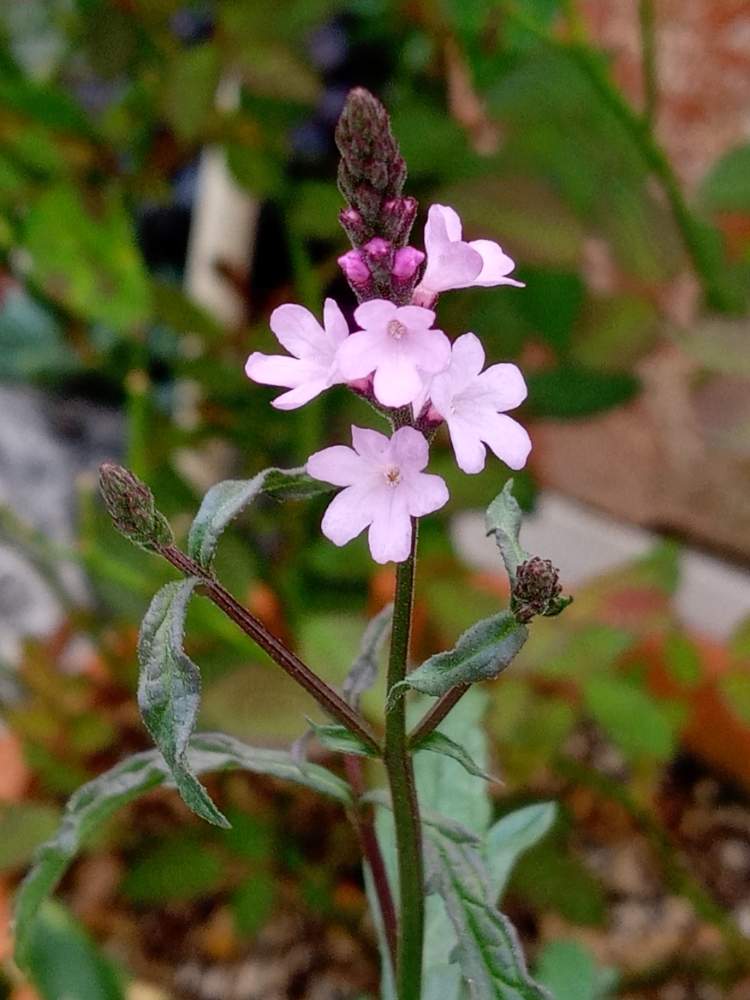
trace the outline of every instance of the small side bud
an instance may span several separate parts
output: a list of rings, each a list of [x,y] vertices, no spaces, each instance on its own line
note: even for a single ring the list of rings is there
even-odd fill
[[[368,239],[369,231],[360,213],[355,209],[351,207],[347,207],[339,213],[339,220],[347,235],[350,240],[355,247],[361,246]]]
[[[418,204],[415,198],[408,196],[389,200],[384,203],[382,209],[382,220],[384,234],[397,246],[402,246],[407,243],[417,214]]]
[[[100,491],[115,528],[132,542],[149,551],[156,551],[172,544],[174,540],[170,526],[162,514],[156,509],[153,495],[150,489],[127,469],[114,463],[105,463],[100,466],[99,475]]]
[[[338,262],[348,282],[360,301],[372,297],[374,289],[374,282],[369,268],[362,251],[358,250],[351,250],[338,258]]]
[[[532,557],[518,565],[511,595],[511,609],[518,622],[525,624],[537,615],[548,616],[559,614],[562,609],[570,603],[571,598],[562,598],[558,571],[549,560],[538,557]]]
[[[392,271],[394,277],[405,282],[414,279],[418,272],[418,270],[425,258],[425,254],[417,249],[412,247],[405,247],[398,250],[395,255]]]

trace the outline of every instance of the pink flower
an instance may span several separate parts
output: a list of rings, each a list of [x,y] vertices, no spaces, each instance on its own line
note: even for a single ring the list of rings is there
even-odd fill
[[[259,383],[287,387],[292,390],[277,397],[271,404],[279,409],[290,410],[303,405],[329,387],[345,381],[339,370],[336,358],[338,349],[349,335],[348,325],[339,307],[333,299],[327,298],[324,307],[324,327],[320,326],[314,315],[301,305],[285,304],[275,309],[270,317],[270,326],[279,341],[291,356],[269,356],[255,351],[246,362],[245,370],[248,377]]]
[[[416,306],[398,306],[385,300],[377,299],[360,305],[353,316],[362,329],[348,337],[338,350],[338,361],[341,372],[347,380],[356,379],[374,373],[374,394],[380,403],[389,407],[397,407],[409,404],[420,393],[423,383],[422,373],[433,374],[446,367],[450,359],[450,342],[442,331],[430,329],[436,317],[433,311]]]
[[[415,292],[415,301],[431,305],[439,292],[473,286],[491,286],[506,284],[523,287],[523,283],[508,277],[515,267],[514,261],[504,253],[498,244],[490,240],[463,241],[461,220],[455,210],[447,206],[431,205],[425,229],[425,245],[427,252],[427,262],[424,275]]]
[[[343,546],[369,527],[369,545],[373,558],[379,563],[404,561],[410,554],[412,538],[412,518],[434,512],[448,501],[447,487],[441,477],[421,472],[428,463],[428,444],[422,434],[410,427],[401,427],[389,438],[374,430],[352,427],[353,449],[345,446],[334,446],[313,454],[305,466],[311,476],[344,488],[329,505],[322,522],[322,532],[336,545]]]
[[[523,468],[531,448],[530,438],[523,427],[503,412],[518,406],[526,398],[527,390],[522,374],[514,364],[496,364],[480,374],[486,356],[479,340],[473,333],[465,333],[453,343],[451,363],[446,371],[435,376],[429,388],[432,405],[446,421],[457,463],[465,473],[478,473],[485,467],[486,445],[513,470]]]

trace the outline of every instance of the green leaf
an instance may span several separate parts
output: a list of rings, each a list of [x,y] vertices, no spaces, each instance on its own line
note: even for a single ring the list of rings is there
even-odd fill
[[[685,632],[678,629],[674,629],[666,635],[664,653],[666,665],[673,678],[686,687],[694,687],[701,679],[702,675],[701,658],[697,646]]]
[[[552,1000],[546,990],[530,977],[515,929],[510,922],[495,906],[491,894],[491,879],[477,848],[476,838],[467,831],[463,834],[454,823],[437,823],[434,819],[425,823],[425,852],[428,891],[437,892],[441,897],[457,938],[456,955],[471,998],[478,1000]]]
[[[85,842],[120,808],[152,789],[170,782],[171,774],[160,752],[152,750],[129,757],[92,781],[80,787],[68,801],[61,823],[53,837],[37,850],[33,865],[22,884],[15,902],[16,959],[21,965],[25,964],[30,933],[42,902],[50,895]],[[319,792],[348,806],[351,802],[349,787],[343,780],[319,765],[308,763],[301,767],[288,752],[251,747],[225,734],[203,733],[191,737],[188,765],[196,774],[237,769],[291,781]]]
[[[501,492],[489,506],[486,513],[486,530],[488,535],[494,534],[496,543],[499,549],[511,583],[514,583],[518,565],[529,558],[529,553],[519,544],[519,537],[522,521],[522,511],[513,494],[513,479],[509,479]]]
[[[581,945],[572,941],[553,941],[546,945],[539,956],[535,973],[538,980],[548,988],[556,1000],[604,1000],[611,995],[616,983],[616,975],[612,970],[598,968],[590,953]]]
[[[177,135],[182,139],[188,141],[196,138],[204,127],[215,106],[215,97],[221,68],[218,50],[213,43],[204,43],[178,53],[169,66],[169,73],[163,89],[162,98],[164,113]]]
[[[61,905],[47,902],[41,911],[28,940],[28,970],[30,979],[43,1000],[62,1000],[66,998],[78,1000],[125,1000],[125,993],[116,969],[98,950],[83,929]]]
[[[704,207],[711,211],[750,213],[750,143],[730,151],[716,163],[701,185],[700,199]]]
[[[320,743],[328,749],[336,752],[358,756],[377,757],[378,754],[342,725],[336,724],[319,724],[308,718],[308,722]]]
[[[227,827],[228,821],[213,803],[187,763],[187,751],[196,720],[200,701],[201,673],[182,648],[185,620],[188,603],[199,580],[193,577],[165,585],[155,596],[142,622],[138,646],[140,673],[138,689],[138,704],[145,724],[170,769],[182,798],[195,813],[212,824]]]
[[[501,818],[489,830],[485,841],[484,854],[491,880],[491,898],[497,900],[505,890],[512,868],[523,853],[541,840],[550,830],[555,820],[557,807],[554,802],[536,804],[517,810]]]
[[[342,691],[348,703],[358,709],[362,694],[369,690],[376,681],[378,673],[378,656],[391,627],[393,612],[393,603],[385,606],[368,624],[362,637],[359,654],[351,667],[342,687]]]
[[[414,752],[429,751],[447,756],[457,761],[470,775],[492,781],[498,780],[478,766],[469,753],[459,744],[441,732],[434,730],[412,747]]]
[[[31,207],[24,223],[23,242],[31,257],[31,278],[40,285],[49,297],[89,320],[103,323],[118,330],[131,331],[144,325],[151,314],[150,288],[142,259],[138,250],[132,225],[119,194],[114,191],[103,191],[97,208],[90,210],[75,187],[61,185],[48,188]]]
[[[555,350],[559,355],[564,355],[569,347],[574,325],[583,305],[585,297],[585,287],[578,273],[574,271],[558,271],[546,269],[523,269],[520,275],[533,293],[519,296],[516,307],[535,332],[541,335]]]
[[[239,932],[244,935],[253,935],[267,923],[272,912],[277,895],[276,882],[271,872],[261,869],[236,889],[231,898],[230,904],[235,923]]]
[[[592,675],[584,685],[585,704],[592,716],[627,755],[633,757],[649,756],[661,760],[668,760],[674,752],[683,715],[680,704],[656,700],[632,682],[616,676],[604,675]]]
[[[725,703],[731,710],[735,714],[747,724],[750,725],[750,676],[746,664],[722,674],[718,681],[719,690]]]
[[[153,905],[165,902],[188,902],[217,891],[221,885],[224,877],[223,865],[217,853],[211,851],[200,837],[191,832],[179,833],[161,841],[153,848],[139,855],[129,868],[121,884],[121,890],[129,901],[139,904]]]
[[[459,684],[465,684],[494,678],[509,665],[528,637],[528,631],[525,626],[518,623],[509,611],[504,611],[494,616],[478,622],[462,634],[454,648],[432,656],[410,674],[402,684],[420,692],[437,697]],[[392,696],[398,692],[392,689]]]
[[[637,394],[640,384],[636,376],[626,372],[605,372],[567,364],[556,369],[529,373],[527,377],[529,388],[529,402],[535,416],[553,418],[578,418],[605,411],[628,402]]]
[[[239,185],[256,197],[266,198],[274,196],[280,191],[284,177],[282,165],[269,150],[246,144],[230,143],[225,147],[228,168]]]
[[[188,538],[188,554],[202,566],[206,568],[210,567],[220,536],[230,522],[262,492],[280,500],[306,499],[331,491],[333,487],[313,479],[302,468],[289,470],[271,468],[262,471],[250,480],[227,480],[214,485],[207,493],[191,526]]]
[[[183,292],[178,284],[164,280],[154,280],[151,285],[153,297],[154,318],[178,333],[194,333],[208,340],[218,340],[225,335],[221,324],[207,311]]]

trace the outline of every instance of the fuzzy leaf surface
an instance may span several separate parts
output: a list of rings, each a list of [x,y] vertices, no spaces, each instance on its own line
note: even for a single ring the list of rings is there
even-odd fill
[[[458,762],[470,775],[490,781],[498,780],[482,769],[475,761],[465,748],[438,730],[434,730],[412,747],[415,752],[424,751],[429,751],[447,756]]]
[[[484,854],[491,881],[491,897],[496,900],[500,897],[506,886],[511,870],[521,854],[535,845],[548,833],[554,823],[557,810],[556,803],[549,802],[535,804],[513,811],[496,822],[489,830],[485,842]]]
[[[489,506],[486,513],[486,529],[488,535],[494,534],[496,543],[499,549],[512,584],[514,582],[518,565],[529,558],[529,553],[520,545],[519,538],[522,521],[521,509],[512,492],[513,480],[509,479],[501,492]]]
[[[368,624],[362,637],[359,654],[351,667],[342,687],[343,694],[349,704],[358,709],[361,696],[376,682],[378,671],[378,655],[390,630],[393,616],[393,603],[385,606]]]

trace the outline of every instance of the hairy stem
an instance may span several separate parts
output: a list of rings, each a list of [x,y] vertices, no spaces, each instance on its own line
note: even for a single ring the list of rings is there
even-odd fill
[[[355,798],[355,804],[352,817],[365,861],[370,869],[392,967],[395,973],[397,958],[398,936],[398,922],[393,898],[386,868],[374,826],[372,806],[357,802],[366,791],[361,758],[348,755],[345,759],[345,770]]]
[[[413,748],[434,731],[469,689],[471,685],[467,684],[459,684],[443,694],[425,714],[409,735],[409,746]]]
[[[389,780],[394,818],[398,861],[400,905],[400,920],[397,970],[398,1000],[421,1000],[422,956],[424,932],[424,872],[420,818],[413,771],[406,729],[406,705],[404,697],[398,697],[386,709],[384,760]],[[408,560],[398,564],[387,685],[389,691],[405,678],[411,628],[418,521],[413,520],[412,548]]]
[[[354,709],[333,689],[318,676],[257,618],[237,601],[215,578],[174,545],[159,548],[160,554],[176,568],[185,574],[199,578],[205,593],[242,631],[249,636],[295,681],[312,695],[328,714],[341,723],[371,749],[380,754],[379,744],[367,725]]]

